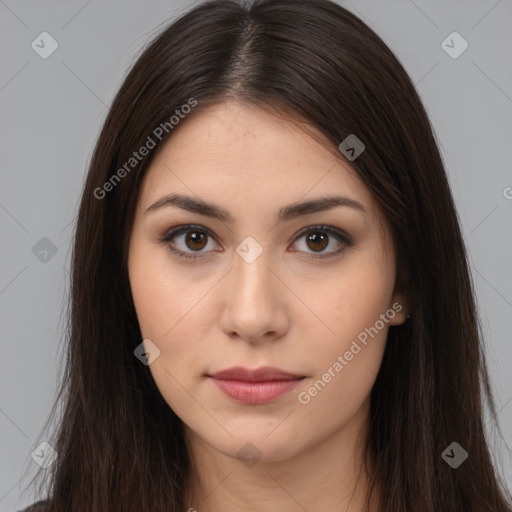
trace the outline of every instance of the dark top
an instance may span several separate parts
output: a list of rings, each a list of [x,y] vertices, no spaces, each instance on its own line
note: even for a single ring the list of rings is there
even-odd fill
[[[47,500],[43,500],[45,501],[39,501],[20,511],[18,512],[46,512],[47,508]]]
[[[46,512],[46,507],[47,501],[39,501],[35,503],[24,509],[18,512]],[[510,511],[504,511],[507,512],[512,512],[512,510],[508,510]]]

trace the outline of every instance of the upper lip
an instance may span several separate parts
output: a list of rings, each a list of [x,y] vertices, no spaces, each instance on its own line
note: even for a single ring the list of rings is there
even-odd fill
[[[224,380],[232,380],[252,382],[260,382],[278,380],[295,380],[304,377],[303,375],[292,374],[277,368],[268,366],[262,367],[252,370],[239,366],[226,369],[209,375],[212,378]]]

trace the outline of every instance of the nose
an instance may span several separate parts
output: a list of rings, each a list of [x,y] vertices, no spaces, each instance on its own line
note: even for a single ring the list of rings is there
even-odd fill
[[[289,326],[286,303],[290,293],[277,274],[275,268],[271,268],[271,263],[268,251],[264,250],[254,261],[246,260],[237,253],[234,257],[233,268],[225,280],[222,290],[223,296],[222,300],[223,308],[220,319],[221,327],[224,333],[234,339],[244,340],[252,344],[259,344],[278,339],[283,337]]]

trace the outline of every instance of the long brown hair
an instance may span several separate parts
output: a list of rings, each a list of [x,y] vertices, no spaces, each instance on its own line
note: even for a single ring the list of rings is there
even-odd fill
[[[47,470],[50,512],[184,511],[186,475],[190,468],[181,421],[163,399],[148,369],[133,354],[142,339],[132,300],[127,269],[127,248],[141,181],[158,148],[174,133],[171,118],[184,105],[195,105],[180,123],[214,104],[233,98],[314,126],[325,136],[323,143],[343,160],[338,144],[352,133],[365,144],[365,151],[350,164],[374,196],[390,222],[397,252],[397,285],[406,292],[412,316],[404,325],[390,330],[382,364],[371,394],[370,431],[365,452],[374,460],[371,483],[380,483],[382,512],[503,512],[511,498],[494,467],[486,438],[483,409],[487,404],[495,426],[499,429],[487,369],[466,251],[446,173],[427,114],[409,76],[381,38],[351,12],[328,0],[258,0],[242,5],[233,0],[213,0],[195,7],[166,28],[144,50],[122,84],[99,136],[82,194],[73,246],[66,359],[62,380],[51,416],[62,403],[57,429],[49,441],[59,456]],[[442,453],[455,440],[468,454],[468,459],[455,470],[443,460]],[[134,164],[133,153],[150,141],[156,146]]]

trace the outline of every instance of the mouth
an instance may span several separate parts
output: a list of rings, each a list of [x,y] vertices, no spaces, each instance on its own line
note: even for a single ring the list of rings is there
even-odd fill
[[[263,367],[253,370],[241,367],[234,367],[207,375],[223,394],[240,403],[251,405],[256,405],[268,403],[276,399],[290,391],[300,383],[306,376],[294,374],[272,367]]]

